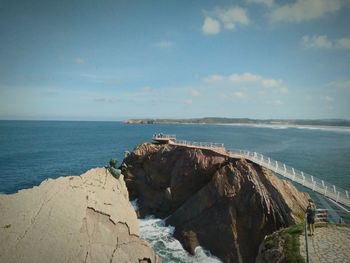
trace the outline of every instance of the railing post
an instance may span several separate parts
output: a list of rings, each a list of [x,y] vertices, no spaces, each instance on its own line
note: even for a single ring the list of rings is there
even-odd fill
[[[295,180],[295,176],[296,176],[294,168],[292,168],[293,176],[293,180],[292,178],[293,182]]]
[[[268,158],[268,167],[270,167],[270,162],[271,164],[270,158]]]
[[[344,192],[346,192],[346,196],[349,200],[349,194],[347,190]]]
[[[302,177],[303,179],[303,183],[301,184],[305,185],[305,177],[303,172],[301,172]]]
[[[333,187],[334,193],[336,193],[336,186],[334,184]]]
[[[275,171],[277,172],[278,170],[278,163],[279,162],[275,161],[276,165]]]
[[[308,247],[307,228],[307,223],[306,221],[307,215],[305,214],[304,224],[305,228],[304,226],[305,241],[306,257],[306,262],[309,263],[309,254]]]
[[[287,165],[283,164],[284,168],[284,173],[286,174],[287,171],[286,166]]]

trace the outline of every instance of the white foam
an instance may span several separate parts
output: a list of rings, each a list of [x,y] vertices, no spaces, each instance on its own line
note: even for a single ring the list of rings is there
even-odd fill
[[[177,262],[186,263],[205,262],[216,263],[221,262],[219,259],[211,255],[209,251],[205,250],[201,247],[197,247],[195,250],[195,255],[191,255],[184,249],[179,241],[173,237],[174,227],[170,226],[166,226],[164,220],[158,219],[151,216],[139,220],[140,224],[140,229],[141,237],[149,242],[156,252],[163,260],[165,262]]]
[[[242,126],[258,128],[262,128],[279,129],[292,129],[294,128],[299,129],[318,130],[324,131],[339,132],[350,132],[350,127],[332,126],[322,126],[302,125],[293,125],[285,124],[287,125],[279,124],[222,124],[220,125],[237,126]]]
[[[130,202],[136,212],[139,208],[138,203],[138,199],[135,199],[131,201]]]
[[[262,128],[279,129],[287,129],[292,127],[288,125],[266,124],[251,124],[237,123],[233,123],[231,124],[219,124],[219,125],[236,126],[251,127],[258,128]]]
[[[149,216],[143,219],[139,219],[140,234],[142,239],[144,239],[148,241],[158,255],[162,258],[163,262],[192,263],[202,262],[215,263],[220,263],[221,261],[216,257],[211,255],[209,251],[204,249],[200,246],[195,248],[195,255],[191,255],[184,249],[179,241],[173,237],[173,235],[175,228],[171,226],[166,226],[165,221],[161,219],[155,218],[153,216]],[[137,199],[131,201],[131,203],[136,211],[138,207]]]
[[[294,127],[300,129],[317,130],[327,131],[338,132],[350,132],[350,127],[346,127],[330,126],[296,126]]]

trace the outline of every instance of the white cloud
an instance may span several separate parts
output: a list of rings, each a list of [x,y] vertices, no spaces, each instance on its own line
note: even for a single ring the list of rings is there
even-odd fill
[[[207,77],[206,77],[202,80],[205,80],[203,81],[209,83],[213,82],[222,81],[226,78],[223,76],[218,74],[214,74],[212,75],[211,75]]]
[[[207,14],[205,17],[204,22],[202,28],[203,33],[209,35],[218,34],[220,31],[221,25],[228,30],[234,30],[238,24],[243,25],[248,25],[250,22],[250,20],[245,9],[238,6],[234,6],[229,8],[216,8],[214,11],[206,12]]]
[[[304,47],[309,48],[332,48],[333,44],[332,43],[328,38],[328,37],[323,35],[319,36],[308,36],[306,35],[302,37],[302,43]]]
[[[348,38],[342,38],[337,40],[337,44],[339,48],[350,49],[350,37]]]
[[[298,0],[292,3],[279,6],[275,8],[270,12],[269,17],[272,22],[290,22],[295,23],[312,20],[312,19],[316,19],[330,13],[333,13],[337,11],[341,8],[342,2],[341,0]]]
[[[255,83],[262,79],[262,77],[261,76],[249,73],[245,73],[241,74],[232,74],[227,77],[230,82],[235,83]]]
[[[197,97],[201,96],[201,95],[200,91],[196,89],[192,89],[190,92],[191,96],[193,97]]]
[[[333,103],[334,102],[334,98],[330,96],[324,96],[324,98],[323,98],[326,103]]]
[[[251,3],[258,4],[266,5],[266,6],[270,7],[274,5],[274,0],[246,0],[247,3]]]
[[[185,100],[184,103],[186,105],[192,105],[193,102],[190,98],[189,100]]]
[[[236,85],[245,86],[259,86],[263,88],[272,89],[277,91],[280,93],[288,93],[288,87],[284,84],[282,80],[263,77],[263,76],[247,72],[242,74],[232,74],[227,76],[216,74],[208,76],[202,79],[204,82],[210,84]]]
[[[327,95],[322,98],[322,99],[324,102],[327,108],[331,110],[333,109],[333,105],[335,100],[333,97]]]
[[[236,26],[236,24],[248,25],[250,22],[246,10],[238,6],[234,7],[232,7],[228,9],[223,9],[219,8],[214,12],[216,16],[223,24],[226,29],[230,30],[234,30]]]
[[[158,42],[157,42],[153,44],[153,47],[161,48],[164,49],[173,47],[173,42],[167,40],[163,40]]]
[[[141,88],[141,92],[147,93],[151,93],[155,91],[155,89],[149,86],[144,86],[146,87]]]
[[[220,31],[220,25],[219,21],[211,17],[207,16],[204,21],[202,28],[202,32],[207,35],[214,35],[219,33]]]
[[[337,81],[333,81],[327,84],[327,86],[332,88],[344,90],[349,90],[350,92],[350,80],[335,80]]]
[[[245,98],[246,97],[245,93],[244,93],[240,91],[236,91],[236,92],[231,93],[231,97],[236,98]]]
[[[310,36],[306,35],[302,37],[301,41],[303,46],[307,48],[331,49],[350,49],[350,38],[331,39],[327,37],[329,36],[323,35],[318,35]]]
[[[273,105],[278,106],[285,104],[280,100],[275,100],[274,102],[273,100]]]
[[[85,64],[85,60],[83,58],[77,57],[79,58],[75,58],[74,62],[77,64]]]
[[[267,104],[275,106],[280,106],[284,104],[281,100],[277,99],[276,100],[268,101]]]
[[[101,97],[93,99],[94,102],[101,103],[110,103],[112,104],[117,102],[119,100],[116,98],[110,98]]]

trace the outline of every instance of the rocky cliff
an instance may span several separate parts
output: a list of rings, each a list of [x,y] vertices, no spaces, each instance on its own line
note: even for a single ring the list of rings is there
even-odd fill
[[[175,226],[175,235],[187,250],[193,253],[196,246],[200,245],[208,249],[225,262],[254,262],[260,245],[265,236],[279,229],[296,223],[300,221],[307,204],[308,196],[296,190],[294,186],[286,181],[274,177],[271,172],[244,159],[235,159],[212,151],[171,145],[155,145],[146,143],[135,149],[124,161],[124,171],[126,183],[132,198],[138,198],[140,217],[151,213],[158,217],[166,218],[168,224]]]
[[[137,217],[129,201],[128,193],[122,176],[117,180],[105,168],[96,168],[80,176],[62,177],[55,180],[50,179],[42,182],[40,186],[10,195],[0,195],[0,262],[133,262],[159,262],[160,260],[146,242],[140,239]]]

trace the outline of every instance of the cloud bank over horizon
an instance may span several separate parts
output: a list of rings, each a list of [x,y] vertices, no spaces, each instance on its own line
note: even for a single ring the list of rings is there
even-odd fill
[[[0,119],[109,120],[132,118],[185,118],[209,116],[263,118],[341,118],[350,119],[350,71],[350,37],[349,24],[350,0],[299,0],[283,2],[272,0],[245,0],[235,4],[230,1],[215,3],[208,1],[199,1],[190,5],[185,1],[166,3],[153,1],[145,3],[130,1],[126,3],[115,2],[91,3],[81,1],[79,5],[68,2],[57,4],[43,1],[5,2],[0,5],[0,27],[2,38],[0,46]]]

